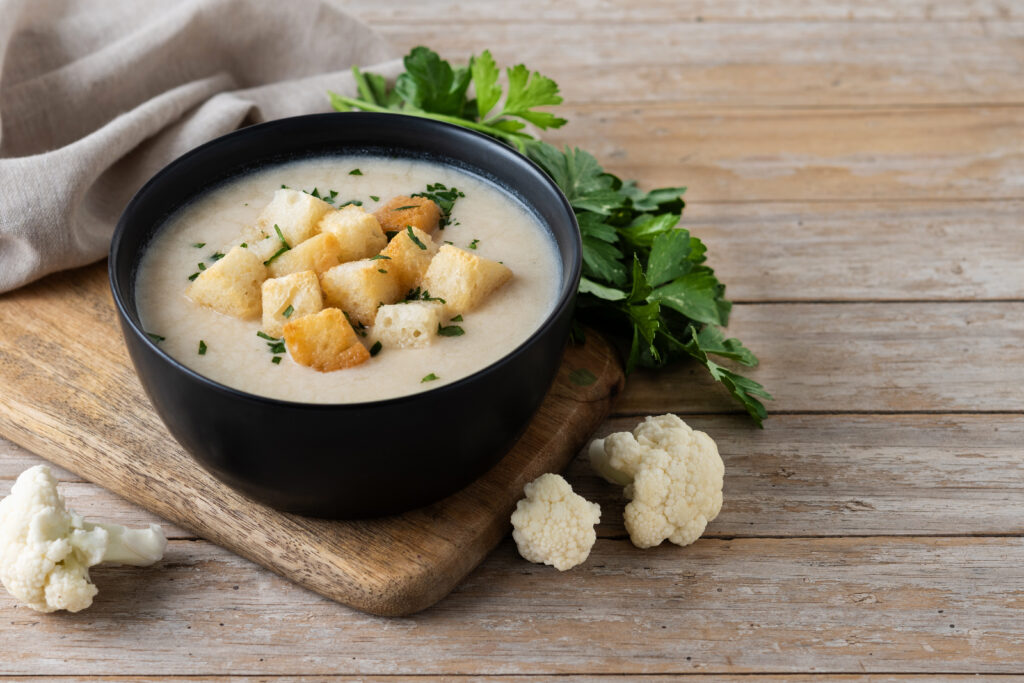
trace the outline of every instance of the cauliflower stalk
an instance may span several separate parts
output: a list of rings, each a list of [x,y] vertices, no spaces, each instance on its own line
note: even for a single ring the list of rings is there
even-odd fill
[[[89,577],[89,567],[104,563],[147,566],[162,558],[167,542],[159,525],[150,525],[149,529],[127,529],[119,525],[92,523],[66,508],[64,499],[57,490],[57,483],[48,467],[41,465],[28,469],[18,477],[9,495],[0,502],[0,580],[11,595],[34,610],[45,612],[60,610],[76,612],[89,607],[98,590]]]
[[[591,443],[589,454],[593,468],[608,481],[625,486],[624,495],[631,500],[624,510],[625,527],[634,545],[640,548],[655,547],[665,540],[683,546],[691,544],[701,536],[709,522],[715,518],[721,509],[724,465],[714,441],[705,433],[694,430],[674,414],[648,417],[631,432],[615,433]]]
[[[587,559],[596,539],[594,527],[600,520],[600,506],[586,500],[574,492],[566,480],[558,474],[546,473],[527,484],[524,489],[526,497],[519,501],[511,519],[514,528],[513,536],[521,556],[532,562],[551,565],[563,572],[582,563]]]

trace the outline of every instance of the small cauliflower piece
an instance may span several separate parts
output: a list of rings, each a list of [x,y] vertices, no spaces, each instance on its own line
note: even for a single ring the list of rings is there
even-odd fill
[[[432,233],[438,228],[441,215],[441,209],[434,201],[423,197],[397,196],[388,201],[374,213],[382,229],[389,232],[400,232],[410,225],[419,230],[428,233]]]
[[[322,200],[299,190],[283,188],[275,191],[272,201],[263,209],[255,224],[248,234],[251,242],[259,242],[264,234],[272,239],[277,237],[274,226],[277,225],[289,247],[294,248],[317,233],[319,221],[329,212],[334,210],[332,206]],[[278,239],[273,242],[280,246]]]
[[[453,316],[467,312],[478,306],[494,291],[506,283],[512,276],[512,271],[504,265],[450,245],[443,245],[430,262],[420,286],[432,296],[445,299],[448,313]]]
[[[249,249],[237,246],[228,251],[226,255],[201,273],[186,289],[186,296],[197,303],[206,306],[224,314],[243,319],[257,318],[261,310],[261,285],[267,277],[267,270],[260,258]]]
[[[438,302],[412,301],[410,302],[381,306],[377,312],[373,327],[373,335],[385,348],[415,348],[429,346],[437,335],[444,307]]]
[[[293,360],[298,364],[310,367],[321,372],[330,372],[359,365],[369,359],[369,352],[359,341],[355,332],[342,311],[336,308],[326,308],[318,313],[284,324],[283,333],[286,347]]]
[[[352,320],[363,325],[372,325],[379,306],[398,302],[406,291],[402,289],[396,274],[386,269],[387,260],[359,260],[338,265],[321,275],[321,286],[327,303],[348,313]]]
[[[332,233],[336,238],[340,247],[340,263],[368,258],[380,252],[387,244],[387,238],[375,216],[367,212],[360,206],[348,205],[327,214],[321,219],[319,226],[321,233]]]
[[[702,535],[708,523],[719,514],[722,504],[724,465],[714,442],[706,433],[694,430],[674,414],[648,417],[631,432],[615,433],[592,442],[589,451],[591,463],[595,470],[608,481],[625,486],[625,496],[631,500],[624,512],[625,527],[634,545],[640,548],[657,546],[666,539],[680,546],[690,545]]]
[[[396,274],[403,293],[419,287],[433,257],[438,251],[438,246],[428,234],[417,228],[410,226],[399,232],[381,253],[380,266]]]
[[[76,612],[89,607],[98,590],[89,577],[89,567],[102,563],[148,566],[162,558],[167,541],[160,527],[152,524],[147,530],[130,529],[117,525],[88,522],[67,508],[49,468],[39,464],[23,472],[13,485],[10,495],[0,501],[0,580],[11,595],[34,610],[42,612],[61,610]]]
[[[529,561],[551,565],[560,571],[564,571],[583,563],[587,558],[596,540],[595,526],[600,520],[600,506],[585,499],[574,492],[566,480],[558,474],[546,473],[524,486],[525,498],[518,502],[511,519],[514,528],[513,536],[521,556]]]
[[[266,280],[262,286],[262,330],[267,334],[274,337],[281,337],[285,323],[319,312],[324,307],[317,274],[313,271],[308,270]]]
[[[314,236],[280,255],[267,265],[270,277],[279,277],[293,273],[310,270],[320,274],[343,262],[341,245],[331,232]]]

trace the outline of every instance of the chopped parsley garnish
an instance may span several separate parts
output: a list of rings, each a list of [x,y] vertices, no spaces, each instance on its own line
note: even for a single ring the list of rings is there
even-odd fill
[[[395,208],[389,210],[393,212],[408,210],[419,208],[419,205],[406,205]]]
[[[374,195],[370,195],[370,199],[375,202],[379,202],[380,198],[379,196]]]
[[[375,356],[382,350],[382,343],[378,340],[370,347],[369,352],[371,357]]]
[[[282,316],[285,318],[290,318],[293,313],[294,313],[294,309],[292,305],[290,305],[282,312]]]
[[[358,168],[351,170],[348,175],[357,176],[362,176],[363,174],[359,168]]]
[[[417,301],[421,300],[438,302],[443,304],[446,303],[445,299],[438,297],[430,297],[428,290],[422,290],[418,287],[409,291],[402,303],[408,303],[412,301]]]
[[[257,331],[257,336],[267,341],[276,342],[280,341],[280,339],[271,336],[261,331]]]
[[[282,356],[273,356],[271,360],[272,363],[276,364],[280,364]]]
[[[244,242],[240,244],[240,247],[244,248],[248,248],[248,244],[245,242]]]
[[[206,267],[205,263],[201,262],[199,264],[198,262],[198,267],[199,271],[203,271],[206,270]]]
[[[368,260],[391,260],[391,257],[382,254],[378,254],[373,256]]]
[[[205,355],[207,351],[207,346],[204,340],[200,340],[198,347],[198,355]]]
[[[205,247],[206,243],[204,242],[198,242],[191,245],[195,248],[201,248]]]
[[[200,274],[200,272],[196,272],[191,275],[187,278],[191,281],[194,281]]]
[[[463,327],[457,325],[441,326],[439,323],[437,331],[438,335],[448,337],[462,336],[464,333]]]
[[[474,239],[469,243],[468,248],[471,249],[476,250],[478,245],[480,241],[479,239]]]
[[[411,195],[413,197],[421,197],[429,199],[435,202],[441,210],[442,214],[439,221],[439,228],[442,229],[451,222],[451,213],[457,199],[466,195],[454,187],[448,188],[441,183],[435,183],[429,184],[424,192]]]
[[[269,258],[262,263],[266,266],[270,265],[273,261],[286,252],[290,250],[290,248],[286,246],[283,246]]]
[[[165,337],[154,333],[146,333],[147,337],[148,337],[155,343],[159,343],[165,341]]]
[[[410,224],[406,229],[407,234],[414,244],[422,250],[426,250],[427,248],[423,242],[419,240],[413,232],[413,228]]]
[[[279,226],[275,222],[274,229],[281,242],[286,248],[290,249],[290,246],[286,240]]]
[[[454,245],[454,242],[453,242],[449,240],[444,240],[444,243],[450,245]]]
[[[210,258],[211,261],[215,262],[220,260],[220,259],[224,258],[224,254],[220,252],[215,252]]]
[[[281,184],[280,189],[288,189],[288,186],[284,184]]]
[[[439,378],[435,373],[431,373],[421,378],[421,383],[438,380]]]
[[[568,377],[572,383],[578,386],[588,386],[596,382],[597,378],[592,372],[586,369],[576,369],[569,372]]]
[[[379,273],[386,274],[387,274],[388,271],[386,269],[380,268],[378,269],[377,269]]]
[[[350,200],[338,206],[338,208],[343,208],[346,206],[351,205],[358,206],[362,206],[363,202],[360,200]]]
[[[284,342],[280,341],[272,344],[268,343],[271,353],[276,354],[280,354],[286,352],[286,347]]]
[[[462,322],[464,317],[460,314],[450,319],[451,322]]]
[[[329,190],[324,194],[320,193],[317,187],[314,187],[312,191],[307,193],[316,198],[320,199],[329,204],[333,204],[338,194],[338,192],[334,190]]]

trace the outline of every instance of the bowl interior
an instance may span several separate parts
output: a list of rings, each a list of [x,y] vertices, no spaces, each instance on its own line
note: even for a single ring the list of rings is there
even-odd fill
[[[366,155],[421,159],[451,166],[491,183],[522,203],[552,236],[562,265],[556,305],[537,332],[550,325],[565,308],[572,305],[581,267],[580,238],[572,209],[557,187],[540,168],[512,149],[485,136],[462,128],[426,119],[395,114],[331,113],[281,119],[239,130],[198,147],[165,167],[136,194],[119,221],[111,246],[110,275],[115,301],[134,332],[150,344],[141,327],[135,297],[136,273],[146,247],[170,216],[184,205],[222,183],[243,174],[269,166],[305,158],[335,155]],[[167,357],[184,371],[193,372]]]

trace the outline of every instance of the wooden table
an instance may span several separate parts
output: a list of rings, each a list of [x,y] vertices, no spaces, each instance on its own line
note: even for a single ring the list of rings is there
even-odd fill
[[[570,674],[589,680],[664,680],[655,674],[784,679],[904,680],[917,675],[1024,672],[1024,106],[1024,4],[1013,0],[809,2],[794,0],[666,0],[473,3],[448,0],[357,0],[350,7],[403,49],[423,42],[453,59],[489,47],[501,64],[523,61],[561,83],[571,124],[548,139],[588,148],[613,171],[650,185],[688,184],[685,225],[703,238],[735,304],[731,330],[759,354],[763,364],[753,375],[777,395],[765,431],[758,431],[695,367],[633,377],[602,433],[631,428],[640,415],[673,411],[717,440],[726,463],[726,502],[721,515],[695,546],[636,550],[623,533],[620,498],[579,460],[567,471],[570,482],[605,510],[597,544],[587,564],[566,574],[523,561],[509,539],[446,601],[411,619],[374,618],[338,606],[174,527],[165,562],[152,570],[100,569],[93,573],[101,591],[92,609],[76,615],[40,615],[0,598],[0,673],[14,675],[195,677],[300,675],[385,680],[414,675],[426,680],[472,675],[491,681]],[[64,471],[65,495],[82,513],[136,524],[154,521],[149,514]],[[37,457],[0,440],[0,492]]]

